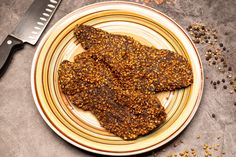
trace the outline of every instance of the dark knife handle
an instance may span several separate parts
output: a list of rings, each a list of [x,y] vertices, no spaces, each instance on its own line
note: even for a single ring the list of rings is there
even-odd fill
[[[3,42],[0,47],[0,77],[2,73],[5,72],[7,64],[9,61],[14,51],[23,47],[23,42],[20,40],[10,35],[8,35]]]

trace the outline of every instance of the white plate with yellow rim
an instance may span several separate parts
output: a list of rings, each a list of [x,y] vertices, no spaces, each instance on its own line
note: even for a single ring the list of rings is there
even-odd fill
[[[40,42],[33,60],[31,75],[32,92],[37,107],[43,118],[50,127],[53,130],[61,137],[70,143],[82,149],[99,154],[120,156],[123,155],[132,155],[146,152],[162,146],[178,135],[189,123],[193,117],[199,105],[201,99],[204,83],[202,66],[198,52],[192,41],[183,29],[179,25],[166,15],[158,11],[148,7],[134,3],[126,2],[119,2],[108,2],[96,3],[79,9],[67,15],[55,24],[46,34]],[[131,141],[125,141],[120,138],[113,135],[100,126],[99,123],[91,113],[83,111],[70,103],[60,90],[58,83],[58,68],[60,63],[64,60],[69,60],[73,61],[73,56],[83,51],[82,46],[77,42],[72,30],[76,24],[85,24],[100,28],[109,32],[128,35],[133,37],[145,45],[168,49],[179,53],[188,59],[191,64],[194,75],[194,82],[190,87],[175,91],[158,93],[157,96],[159,98],[167,113],[167,120],[161,126],[151,133],[147,135]]]

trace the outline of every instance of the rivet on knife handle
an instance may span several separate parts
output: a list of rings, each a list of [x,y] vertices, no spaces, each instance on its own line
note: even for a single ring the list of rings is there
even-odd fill
[[[0,72],[1,74],[4,69],[5,64],[8,62],[11,54],[15,49],[20,48],[23,46],[23,42],[20,40],[10,35],[8,35],[3,42],[0,47]]]

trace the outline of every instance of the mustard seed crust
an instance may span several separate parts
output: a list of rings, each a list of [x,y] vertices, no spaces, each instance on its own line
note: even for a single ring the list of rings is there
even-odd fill
[[[116,76],[124,89],[138,90],[144,93],[155,93],[163,91],[169,91],[182,88],[187,87],[193,83],[193,75],[192,71],[191,66],[186,58],[177,53],[173,52],[169,50],[161,49],[157,49],[153,47],[149,47],[141,44],[132,38],[127,36],[123,35],[112,34],[102,30],[89,26],[85,25],[75,26],[75,35],[78,40],[87,51],[84,53],[80,54],[75,57],[75,63],[82,58],[90,57],[107,65]]]
[[[63,92],[69,99],[71,103],[86,111],[91,111],[96,117],[104,128],[110,132],[126,140],[132,140],[149,133],[159,126],[165,121],[166,117],[165,109],[161,104],[155,93],[162,91],[174,90],[180,88],[187,87],[193,83],[193,75],[191,66],[186,59],[177,53],[167,50],[150,47],[141,44],[131,37],[122,35],[112,34],[99,29],[84,25],[75,26],[75,35],[85,50],[87,51],[74,57],[74,62],[64,61],[60,64],[59,71],[59,84]]]
[[[110,132],[126,140],[134,140],[139,136],[147,134],[156,128],[165,121],[166,117],[165,111],[158,98],[154,95],[150,95],[135,91],[129,90],[123,90],[117,80],[113,75],[109,68],[104,65],[89,58],[79,59],[77,63],[67,61],[63,61],[60,65],[59,70],[59,83],[63,93],[68,96],[71,103],[86,111],[91,111],[96,117],[104,128]]]

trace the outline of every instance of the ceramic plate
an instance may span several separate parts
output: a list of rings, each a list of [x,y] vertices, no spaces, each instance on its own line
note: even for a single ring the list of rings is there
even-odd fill
[[[154,149],[163,145],[178,135],[187,125],[193,117],[199,105],[203,88],[203,71],[201,62],[197,51],[192,41],[183,29],[176,23],[166,15],[154,9],[138,4],[126,2],[105,2],[98,3],[81,8],[67,15],[59,21],[49,30],[40,43],[37,49],[33,62],[31,79],[33,96],[37,107],[44,120],[58,135],[70,143],[78,147],[91,152],[108,155],[131,155],[146,152]],[[153,46],[160,49],[165,48],[179,53],[187,58],[191,64],[194,75],[194,82],[190,87],[183,89],[170,92],[163,92],[156,95],[163,104],[168,115],[165,123],[163,124],[152,133],[132,141],[125,141],[120,138],[113,135],[101,127],[95,117],[89,112],[85,112],[70,103],[60,90],[58,83],[58,68],[60,63],[64,60],[73,60],[73,56],[83,51],[82,47],[76,40],[73,34],[73,29],[76,24],[85,24],[100,28],[109,32],[128,35],[133,37],[137,40],[146,45]]]

